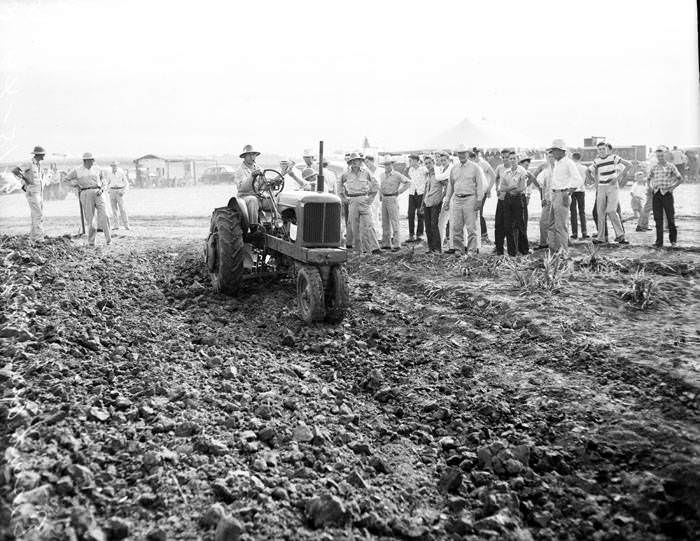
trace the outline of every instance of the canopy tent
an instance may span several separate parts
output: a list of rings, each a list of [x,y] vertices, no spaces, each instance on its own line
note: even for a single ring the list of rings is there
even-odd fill
[[[453,149],[459,144],[464,144],[470,147],[477,146],[481,148],[528,147],[535,146],[532,138],[512,130],[499,127],[483,119],[475,121],[467,117],[456,125],[442,132],[426,142],[423,146],[429,148]]]

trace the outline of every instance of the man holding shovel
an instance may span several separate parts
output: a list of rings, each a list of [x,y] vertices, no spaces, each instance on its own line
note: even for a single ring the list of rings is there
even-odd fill
[[[94,156],[88,152],[83,154],[83,165],[70,172],[64,180],[72,186],[78,188],[81,207],[85,221],[88,225],[88,246],[95,246],[95,242],[97,229],[94,224],[93,215],[97,214],[98,224],[104,233],[107,246],[111,243],[111,232],[104,199],[102,195],[107,186],[107,182],[102,171],[94,165]]]

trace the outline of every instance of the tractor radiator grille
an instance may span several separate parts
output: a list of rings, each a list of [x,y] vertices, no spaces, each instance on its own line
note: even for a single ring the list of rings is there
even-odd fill
[[[303,238],[305,244],[335,244],[340,242],[340,228],[341,210],[340,203],[306,203],[304,206],[304,225]]]

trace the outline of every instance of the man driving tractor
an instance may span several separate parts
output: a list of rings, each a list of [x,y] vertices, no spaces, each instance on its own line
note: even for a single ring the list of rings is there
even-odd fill
[[[258,217],[260,206],[260,200],[254,189],[254,181],[262,172],[255,163],[255,159],[261,153],[254,150],[253,145],[245,145],[242,152],[239,157],[244,160],[234,174],[234,182],[238,191],[238,195],[245,202],[248,212],[248,217],[250,226],[259,224]]]

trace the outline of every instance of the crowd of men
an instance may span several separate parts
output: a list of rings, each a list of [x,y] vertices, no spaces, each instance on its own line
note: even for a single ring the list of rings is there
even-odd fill
[[[528,207],[532,190],[539,190],[541,203],[539,243],[533,248],[567,252],[572,239],[588,239],[585,186],[594,186],[596,191],[592,214],[597,230],[591,242],[604,243],[609,241],[609,221],[617,244],[627,244],[620,206],[620,184],[633,164],[617,155],[609,143],[599,143],[597,156],[591,165],[584,166],[579,153],[569,154],[565,142],[557,138],[547,150],[545,163],[533,169],[531,154],[519,155],[512,149],[502,149],[499,163],[493,168],[478,148],[461,145],[452,151],[442,151],[424,155],[409,154],[407,167],[400,167],[392,156],[386,154],[379,165],[375,155],[364,155],[358,151],[346,154],[347,169],[338,177],[331,171],[324,168],[325,190],[337,194],[343,202],[343,221],[347,248],[357,252],[379,253],[383,250],[399,251],[401,246],[422,242],[425,233],[427,249],[432,252],[478,254],[484,245],[491,244],[483,211],[486,199],[494,195],[497,199],[494,229],[494,253],[515,256],[532,252],[527,235]],[[657,228],[656,247],[663,246],[664,214],[668,225],[671,245],[675,247],[677,238],[674,215],[673,191],[683,179],[676,166],[666,160],[668,148],[658,147],[646,174],[638,171],[636,179],[644,191],[632,190],[639,209],[637,231],[647,231],[649,216],[652,209]],[[238,192],[246,201],[251,215],[257,215],[259,201],[252,188],[257,168],[255,160],[259,153],[247,145],[241,155],[243,162],[235,175]],[[305,164],[300,178],[290,161],[281,162],[280,169],[285,179],[284,189],[313,189],[319,171],[313,152],[306,149],[303,157]],[[408,191],[408,239],[401,241],[398,196]]]
[[[120,220],[125,229],[130,229],[124,201],[124,197],[129,188],[128,178],[117,162],[112,162],[108,172],[94,165],[95,159],[91,153],[87,152],[82,155],[83,165],[71,171],[63,178],[63,182],[78,190],[82,224],[87,227],[88,245],[95,246],[97,229],[104,232],[106,244],[111,244],[111,229],[120,229]],[[34,241],[40,241],[44,239],[43,216],[44,190],[48,180],[40,165],[47,153],[43,147],[37,146],[33,148],[31,163],[26,167],[17,167],[12,170],[15,176],[21,180],[30,211],[31,224],[30,229],[30,238]],[[107,213],[104,195],[108,194],[112,212],[111,220]]]
[[[597,158],[588,166],[582,165],[580,153],[569,154],[564,140],[556,139],[548,149],[545,162],[532,170],[530,154],[519,155],[514,149],[503,149],[495,169],[485,158],[482,150],[461,145],[451,151],[446,150],[425,155],[409,154],[407,168],[399,167],[392,155],[385,155],[379,165],[376,156],[353,152],[345,155],[347,168],[337,177],[324,161],[325,190],[339,196],[342,202],[346,247],[356,252],[380,253],[384,250],[399,251],[402,245],[421,243],[425,233],[427,250],[437,253],[477,254],[486,245],[491,244],[483,211],[486,198],[497,197],[494,230],[494,253],[514,256],[532,252],[527,235],[528,207],[532,190],[539,190],[541,204],[539,249],[567,252],[571,239],[588,239],[585,199],[585,185],[595,185],[596,192],[592,215],[598,229],[591,242],[608,242],[610,221],[616,244],[627,244],[620,206],[620,182],[633,164],[614,153],[610,143],[599,143]],[[95,165],[92,153],[84,153],[83,165],[67,173],[64,181],[78,189],[83,223],[88,225],[88,244],[94,247],[97,229],[103,230],[107,244],[111,243],[111,229],[130,228],[124,200],[129,184],[126,174],[115,161],[107,173]],[[663,247],[664,217],[668,226],[670,244],[676,246],[677,230],[675,225],[673,191],[683,181],[678,167],[667,159],[669,152],[666,147],[658,147],[647,172],[637,172],[631,194],[633,210],[638,218],[637,231],[647,231],[651,211],[656,223],[656,247]],[[17,167],[12,171],[22,182],[31,214],[30,237],[35,240],[43,238],[43,189],[45,184],[41,167],[46,151],[37,145],[29,167]],[[255,162],[260,153],[247,144],[240,155],[242,162],[234,176],[235,190],[246,204],[251,225],[257,226],[261,201],[253,186],[261,171]],[[307,190],[315,188],[319,169],[314,153],[308,148],[303,155],[304,165],[300,174],[291,160],[281,161],[280,166],[284,190]],[[408,239],[402,242],[398,197],[408,191]],[[109,194],[112,211],[112,220],[107,213],[103,194]]]

